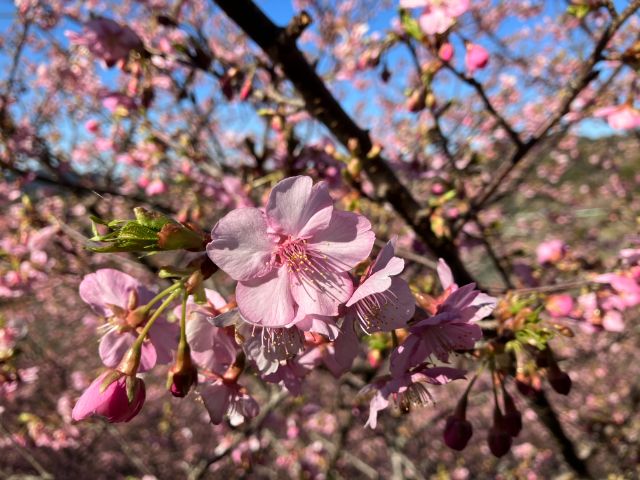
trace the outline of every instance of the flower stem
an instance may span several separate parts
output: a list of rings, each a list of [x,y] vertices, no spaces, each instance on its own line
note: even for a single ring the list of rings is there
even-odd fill
[[[182,282],[175,284],[173,291],[155,311],[146,323],[132,347],[132,349],[141,347],[143,342],[152,326],[155,321],[162,313],[180,293],[180,289],[178,289],[183,287]]]
[[[183,292],[182,306],[180,324],[180,341],[179,339],[180,344],[187,344],[186,333],[186,313],[187,301],[189,294],[186,288]]]
[[[178,282],[173,284],[167,288],[156,295],[146,306],[149,309],[156,303],[167,295],[174,291],[183,285],[182,284],[181,282]]]

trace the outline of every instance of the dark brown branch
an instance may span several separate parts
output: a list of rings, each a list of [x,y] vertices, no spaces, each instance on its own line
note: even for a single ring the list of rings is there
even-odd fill
[[[296,45],[294,37],[287,33],[287,29],[276,26],[251,0],[215,0],[222,10],[251,38],[265,51],[275,65],[279,65],[285,74],[301,95],[310,114],[325,125],[338,140],[358,157],[367,175],[376,188],[377,199],[388,201],[398,213],[413,229],[435,255],[444,259],[450,266],[458,283],[470,283],[474,280],[461,261],[455,244],[449,239],[438,238],[432,231],[429,219],[418,202],[400,181],[381,154],[379,148],[375,147],[367,131],[359,127],[351,117],[346,113]]]
[[[549,402],[545,392],[541,390],[533,398],[529,398],[529,403],[537,415],[539,419],[553,436],[561,449],[564,459],[574,471],[578,474],[580,478],[592,478],[586,463],[577,455],[572,441],[568,438],[556,413]]]

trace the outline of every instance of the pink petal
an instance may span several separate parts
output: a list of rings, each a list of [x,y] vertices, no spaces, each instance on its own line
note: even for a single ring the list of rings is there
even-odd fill
[[[100,357],[105,365],[112,368],[116,368],[136,339],[136,335],[130,332],[119,333],[113,330],[103,336],[100,341],[99,350]],[[139,371],[144,372],[152,369],[155,365],[157,361],[157,355],[156,350],[151,343],[145,342],[142,347]]]
[[[324,255],[324,261],[338,272],[347,272],[369,256],[376,236],[371,229],[370,221],[363,216],[350,212],[334,210],[329,226],[324,230],[314,235],[308,242],[308,250]]]
[[[326,270],[323,274],[312,272],[302,275],[291,275],[291,292],[299,309],[299,316],[302,312],[306,315],[311,314],[329,316],[333,316],[338,315],[340,305],[344,304],[349,298],[353,291],[353,284],[351,278],[348,273],[336,273]]]
[[[125,354],[134,342],[135,340],[135,336],[129,332],[121,333],[114,330],[108,332],[101,338],[99,346],[99,354],[104,364],[109,367],[114,368],[119,364]]]
[[[134,278],[122,272],[112,269],[101,269],[84,277],[79,287],[79,293],[81,298],[93,308],[95,312],[104,317],[108,317],[114,314],[107,305],[115,305],[123,308],[127,307],[130,291],[141,289],[141,284]]]
[[[421,15],[419,19],[419,24],[424,33],[431,35],[444,33],[447,29],[453,25],[454,19],[446,14],[443,9],[437,8],[432,8]]]
[[[329,226],[333,209],[333,202],[329,194],[327,185],[323,182],[312,186],[312,178],[305,176],[297,176],[282,180],[272,189],[266,208],[266,213],[270,226],[277,232],[299,238],[305,238]]]
[[[437,271],[438,275],[442,288],[445,290],[452,285],[457,287],[454,282],[453,275],[451,270],[443,259],[438,259]]]
[[[429,0],[400,0],[400,7],[405,9],[420,8],[424,7],[428,4]]]
[[[457,17],[465,13],[469,8],[470,4],[470,0],[449,0],[445,3],[444,8],[449,16],[453,17]]]
[[[311,332],[320,334],[326,337],[330,340],[334,340],[339,334],[340,330],[335,322],[335,318],[333,317],[317,315],[304,315],[301,320],[294,320],[296,328],[306,332]]]
[[[612,310],[605,313],[602,320],[602,325],[605,330],[613,332],[623,332],[625,327],[623,317],[621,313],[614,310]]]
[[[207,246],[207,252],[213,262],[235,280],[248,280],[264,276],[272,270],[271,258],[275,250],[275,244],[272,238],[267,232],[267,222],[264,213],[255,208],[240,208],[230,212],[215,225],[212,231],[212,240]]]
[[[216,425],[222,423],[225,414],[229,405],[230,395],[232,393],[227,386],[220,382],[219,383],[199,385],[198,391],[210,416],[211,422]]]
[[[103,400],[100,391],[101,385],[106,375],[111,372],[107,371],[102,374],[91,383],[89,387],[85,390],[73,408],[72,415],[73,420],[78,421],[82,420],[94,414],[99,407]],[[115,388],[115,384],[110,384],[104,392],[104,395],[110,395]]]
[[[384,305],[377,317],[377,321],[380,326],[380,331],[391,331],[400,328],[406,327],[407,321],[413,317],[415,310],[415,299],[406,281],[400,278],[393,278],[388,297],[394,299]]]
[[[163,317],[156,320],[149,333],[149,339],[155,350],[157,356],[156,363],[161,364],[166,364],[172,361],[173,356],[172,352],[177,349],[179,337],[179,328],[177,324],[168,322]]]
[[[225,306],[227,302],[221,294],[214,290],[205,288],[205,295],[208,301],[214,308],[219,309]]]
[[[397,377],[402,375],[412,367],[421,363],[424,362],[430,353],[418,335],[413,334],[408,336],[402,344],[392,352],[390,360],[390,370],[392,375]]]
[[[392,257],[387,264],[367,278],[364,281],[356,290],[346,304],[347,308],[360,300],[370,295],[383,292],[389,289],[392,283],[391,275],[398,275],[404,267],[404,260],[396,257]]]
[[[258,279],[244,282],[239,282],[236,288],[236,297],[240,314],[250,323],[266,327],[283,327],[291,323],[295,316],[294,302],[290,288],[289,274],[286,267],[281,267]]]

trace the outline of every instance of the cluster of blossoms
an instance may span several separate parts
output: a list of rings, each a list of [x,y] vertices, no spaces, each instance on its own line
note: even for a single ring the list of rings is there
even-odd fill
[[[99,376],[81,397],[73,411],[75,421],[97,414],[112,422],[128,421],[140,411],[145,399],[144,381],[136,376],[160,364],[174,363],[169,372],[169,389],[174,396],[183,397],[195,384],[213,423],[219,424],[226,415],[234,426],[257,415],[260,406],[239,379],[251,370],[264,381],[281,385],[294,395],[300,394],[303,380],[312,369],[322,365],[337,377],[348,371],[360,352],[360,336],[389,331],[396,342],[390,357],[389,373],[373,380],[361,393],[371,397],[368,425],[375,429],[378,413],[393,403],[406,412],[412,404],[425,404],[432,398],[426,386],[444,384],[464,377],[466,371],[434,363],[447,363],[452,352],[472,350],[483,334],[476,322],[490,314],[497,301],[476,289],[473,284],[458,288],[447,265],[441,260],[437,269],[444,291],[437,299],[420,293],[418,304],[406,281],[400,277],[405,261],[395,256],[393,239],[387,243],[365,269],[375,238],[370,222],[361,214],[335,209],[326,183],[313,184],[311,178],[303,176],[284,179],[273,188],[264,209],[245,207],[232,210],[213,227],[203,263],[212,263],[237,282],[234,300],[228,301],[216,291],[203,288],[201,271],[155,295],[131,276],[107,268],[84,277],[79,294],[104,320],[105,333],[100,343],[100,356],[109,370]],[[182,292],[184,302],[173,310],[181,325],[168,321],[164,312]],[[401,344],[395,330],[409,331]]]

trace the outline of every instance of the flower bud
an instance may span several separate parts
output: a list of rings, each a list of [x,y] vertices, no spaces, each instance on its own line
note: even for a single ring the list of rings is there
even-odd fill
[[[549,369],[547,376],[547,378],[552,388],[558,393],[564,395],[568,395],[571,389],[572,385],[572,381],[569,375],[565,372],[559,369],[557,365]]]
[[[168,377],[168,387],[171,393],[175,397],[185,397],[193,385],[197,384],[197,368],[193,365],[188,344],[182,342],[179,346],[176,362],[169,372]]]
[[[176,250],[183,249],[197,251],[204,250],[204,236],[189,228],[177,223],[169,223],[164,225],[158,234],[158,246],[164,250]]]
[[[505,407],[505,413],[503,417],[503,428],[513,437],[517,437],[522,429],[522,414],[517,408],[512,398],[505,389],[503,391],[503,395]]]
[[[424,88],[418,88],[413,91],[409,97],[406,102],[406,106],[409,111],[414,113],[418,112],[422,110],[426,107],[426,93]]]
[[[473,428],[471,423],[467,420],[458,417],[454,415],[447,417],[444,433],[444,443],[450,448],[460,451],[466,447],[473,433]]]
[[[143,406],[146,396],[145,386],[143,380],[136,377],[131,377],[109,369],[93,381],[77,402],[72,412],[72,417],[76,422],[95,415],[102,416],[110,423],[127,422],[137,415]]]
[[[473,429],[472,425],[466,418],[466,411],[469,392],[475,382],[475,377],[470,383],[463,395],[460,399],[453,414],[447,418],[444,433],[444,440],[446,445],[452,449],[460,451],[465,448],[473,434]]]
[[[512,436],[508,433],[504,427],[504,419],[497,405],[494,410],[494,423],[489,430],[488,437],[488,445],[493,455],[499,458],[509,452],[512,442]]]

